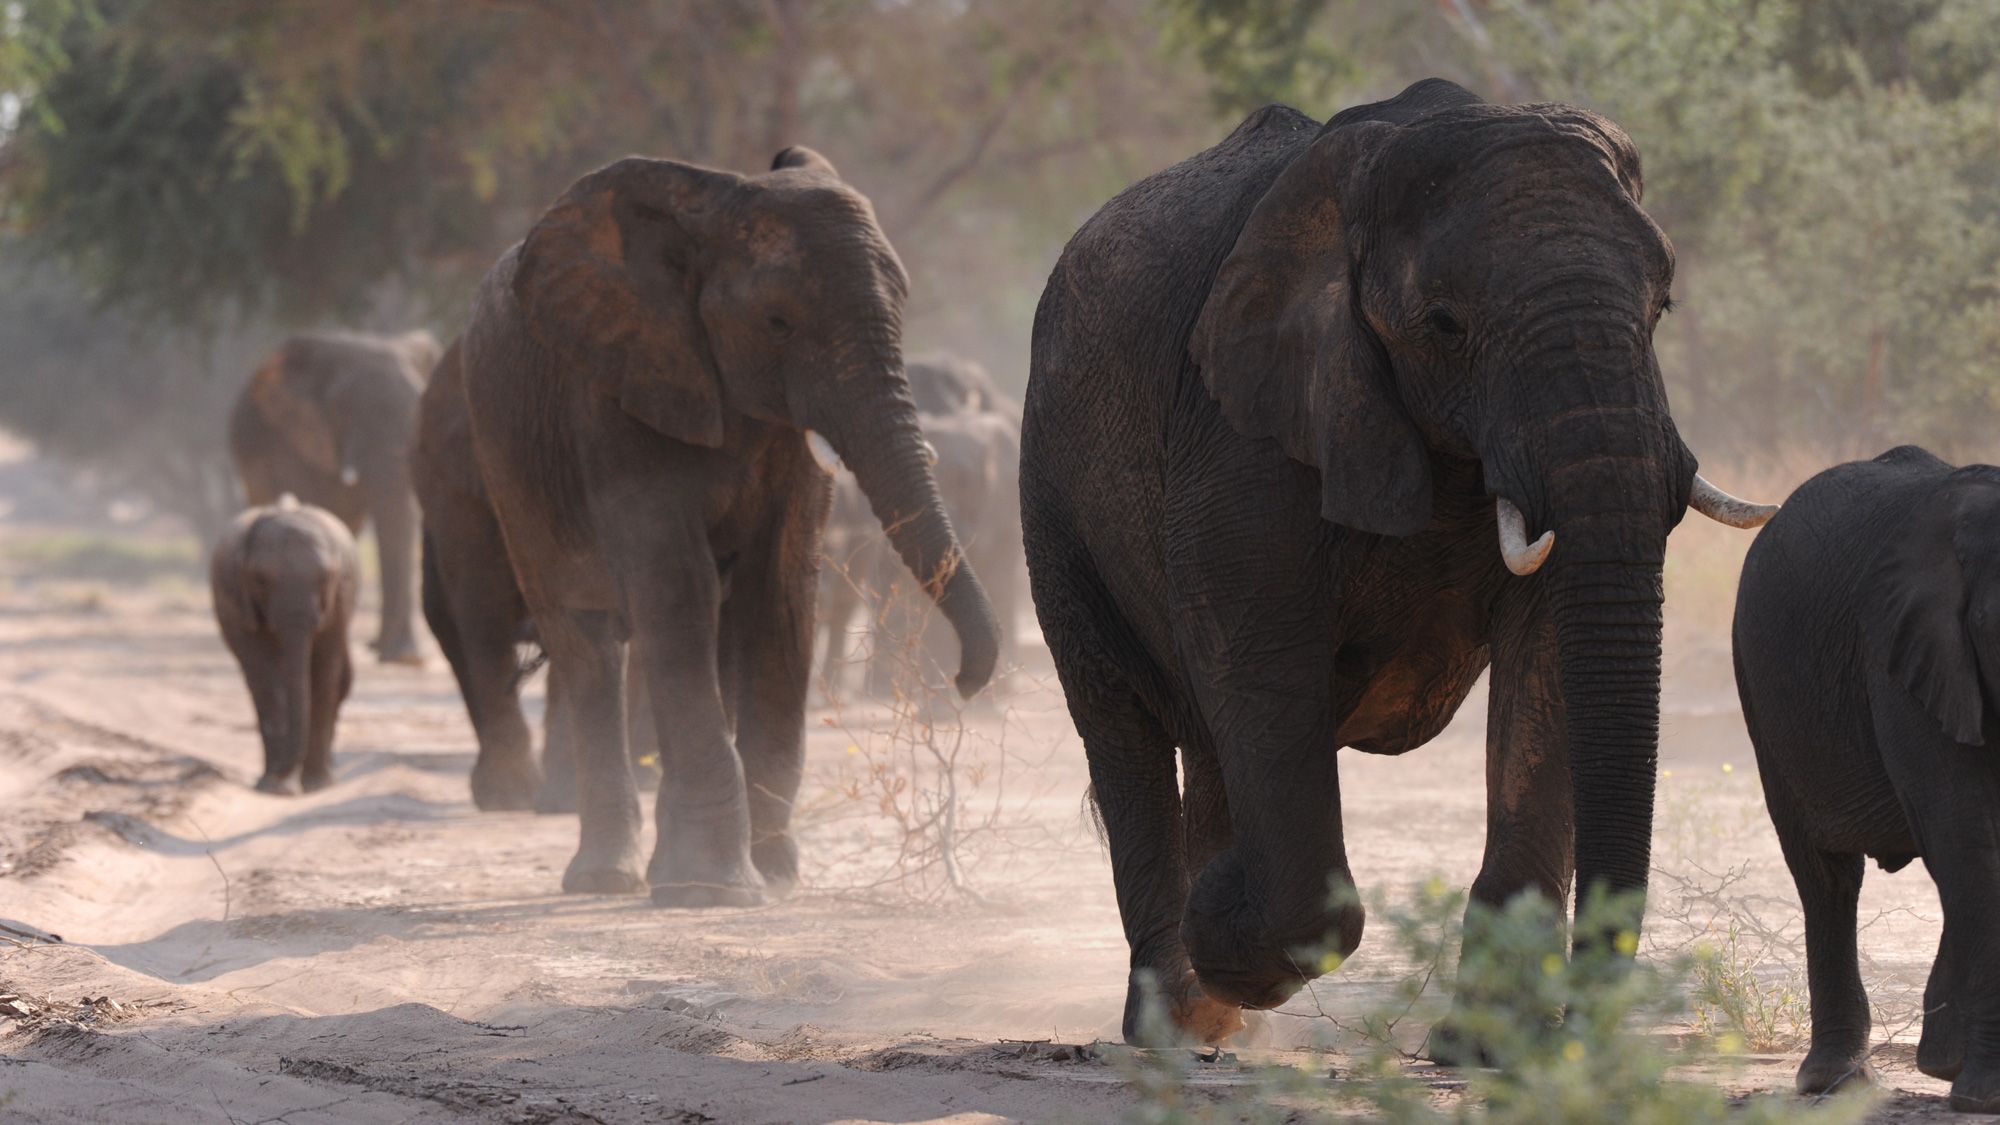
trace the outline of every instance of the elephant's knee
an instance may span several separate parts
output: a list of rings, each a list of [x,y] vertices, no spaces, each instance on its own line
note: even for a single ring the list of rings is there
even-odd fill
[[[1224,852],[1204,870],[1191,890],[1182,930],[1190,961],[1203,991],[1217,999],[1251,1008],[1271,1008],[1283,1003],[1307,981],[1320,975],[1328,967],[1328,953],[1343,959],[1359,947],[1366,913],[1350,892],[1330,901],[1314,894],[1281,904],[1283,914],[1261,909],[1250,901],[1241,861],[1234,852]]]

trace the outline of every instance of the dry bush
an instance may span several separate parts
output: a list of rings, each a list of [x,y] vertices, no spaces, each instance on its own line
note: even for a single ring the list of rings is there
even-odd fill
[[[874,629],[849,662],[889,661],[891,694],[880,702],[850,699],[821,682],[828,709],[816,721],[842,735],[847,752],[822,786],[802,795],[796,815],[804,829],[833,840],[810,850],[818,865],[808,882],[823,893],[927,903],[981,900],[976,873],[989,868],[1014,880],[1032,880],[1034,871],[1008,869],[1026,859],[1038,871],[1053,865],[1082,842],[1081,819],[1064,832],[1036,809],[1056,797],[1045,766],[1058,748],[1030,730],[1032,699],[1061,698],[1053,689],[1011,692],[1004,702],[994,700],[992,686],[970,701],[961,699],[924,646],[921,614],[908,628]],[[1033,682],[1015,668],[996,672],[1024,684]],[[896,605],[879,612],[909,614],[908,605]],[[836,581],[854,580],[837,566]]]

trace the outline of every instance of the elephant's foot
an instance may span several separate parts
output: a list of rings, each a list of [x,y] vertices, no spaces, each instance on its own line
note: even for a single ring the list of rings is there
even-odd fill
[[[1803,1095],[1820,1095],[1851,1086],[1875,1084],[1876,1078],[1867,1061],[1868,1050],[1865,1043],[1860,1045],[1828,1043],[1814,1046],[1800,1066],[1795,1081],[1796,1090]]]
[[[608,855],[587,848],[579,851],[566,869],[561,886],[565,893],[582,894],[639,894],[647,890],[647,882],[633,855]]]
[[[780,896],[789,893],[798,881],[799,858],[796,840],[787,832],[780,831],[763,836],[754,843],[751,850],[752,862],[771,892]]]
[[[304,793],[314,793],[330,787],[334,784],[334,777],[330,771],[323,771],[307,770],[302,775],[301,782]]]
[[[1960,1012],[1947,1001],[1925,1012],[1921,1036],[1916,1055],[1916,1067],[1925,1075],[1945,1081],[1954,1081],[1961,1075],[1964,1065],[1964,1026]]]
[[[383,664],[422,668],[425,663],[424,655],[414,639],[405,637],[392,640],[385,638],[379,639],[371,646],[375,649],[379,663]]]
[[[767,901],[766,887],[751,854],[747,800],[739,789],[733,796],[705,804],[677,803],[665,792],[656,813],[657,839],[654,854],[646,872],[654,905],[671,908],[760,905]]]
[[[651,889],[651,901],[654,906],[669,909],[698,909],[716,907],[751,907],[763,905],[769,900],[760,886],[718,884],[676,883],[655,885]]]
[[[1957,1113],[2000,1114],[2000,1067],[1968,1063],[1952,1084],[1949,1102],[1949,1108]]]
[[[1438,1066],[1462,1068],[1485,1068],[1497,1065],[1495,1057],[1479,1040],[1448,1016],[1431,1028],[1421,1049],[1422,1056]]]
[[[1153,969],[1139,968],[1131,973],[1123,1023],[1124,1040],[1136,1046],[1160,1047],[1219,1044],[1240,1033],[1246,1025],[1242,1006],[1207,995],[1191,970],[1181,970],[1175,984],[1162,997],[1153,983],[1160,976]],[[1148,1011],[1149,1004],[1164,1002],[1164,1013],[1157,1008]],[[1164,1026],[1156,1016],[1165,1015]]]
[[[295,796],[299,792],[288,777],[266,773],[255,784],[255,790],[268,794],[283,796]]]
[[[529,756],[521,755],[507,760],[489,760],[484,756],[474,765],[470,779],[472,797],[476,807],[482,811],[515,811],[533,809],[540,811],[538,794],[545,787],[540,770]],[[569,811],[574,811],[574,795],[572,791]]]

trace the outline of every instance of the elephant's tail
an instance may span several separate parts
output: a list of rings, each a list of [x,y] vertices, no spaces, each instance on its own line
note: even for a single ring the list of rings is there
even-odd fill
[[[1082,810],[1101,846],[1109,849],[1108,833],[1101,806],[1096,795],[1094,783],[1086,786],[1083,797]]]

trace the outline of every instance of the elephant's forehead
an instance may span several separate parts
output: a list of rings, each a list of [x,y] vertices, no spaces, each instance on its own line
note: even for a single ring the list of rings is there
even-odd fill
[[[762,265],[787,267],[799,265],[802,255],[801,239],[793,224],[780,216],[766,213],[751,216],[746,225],[744,236],[747,248],[756,261]]]

